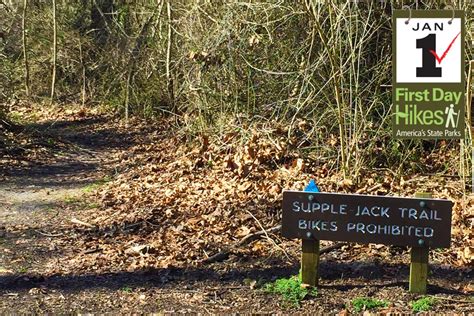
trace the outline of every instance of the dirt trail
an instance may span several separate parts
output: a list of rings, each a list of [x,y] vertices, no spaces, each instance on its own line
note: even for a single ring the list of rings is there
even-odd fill
[[[69,245],[63,245],[56,242],[56,236],[71,234],[71,219],[82,209],[89,207],[88,193],[113,174],[116,154],[124,151],[134,144],[134,134],[118,128],[119,124],[108,117],[94,117],[64,119],[63,121],[46,121],[25,126],[28,135],[33,135],[33,143],[39,143],[47,148],[48,154],[33,158],[20,155],[12,157],[11,163],[3,163],[0,167],[0,312],[12,311],[28,313],[113,310],[122,308],[117,303],[117,292],[127,294],[119,289],[133,281],[143,283],[144,276],[112,275],[107,277],[92,275],[71,276],[67,275],[50,276],[45,275],[46,265],[58,260],[69,250]],[[21,152],[28,150],[20,147]],[[142,301],[137,299],[138,305]]]
[[[121,170],[115,170],[120,155],[138,142],[146,141],[147,131],[122,128],[110,118],[93,116],[27,125],[49,149],[47,158],[29,159],[15,163],[0,165],[0,312],[42,313],[99,312],[190,312],[211,313],[297,311],[331,313],[347,312],[347,306],[351,299],[359,297],[379,297],[391,301],[391,310],[410,312],[409,302],[419,297],[407,292],[408,265],[382,263],[377,258],[364,262],[340,260],[349,249],[335,251],[323,258],[320,271],[322,277],[318,296],[304,301],[301,308],[290,306],[277,297],[264,293],[261,289],[264,283],[298,273],[298,262],[291,263],[277,258],[236,258],[217,264],[176,268],[151,269],[142,271],[114,271],[47,275],[46,264],[65,264],[61,259],[75,246],[59,242],[57,236],[67,236],[73,239],[82,234],[71,226],[70,219],[86,208],[93,208],[86,193]],[[454,309],[460,312],[472,312],[474,308],[469,294],[472,288],[472,270],[433,265],[429,291],[441,299],[435,310],[446,312]],[[80,238],[87,239],[87,233]]]
[[[2,179],[0,186],[0,240],[3,250],[0,255],[0,269],[12,272],[40,272],[45,256],[50,256],[52,250],[45,237],[54,237],[58,232],[73,216],[70,205],[81,200],[88,188],[104,178],[107,173],[107,158],[116,149],[117,143],[112,140],[116,137],[112,130],[101,127],[107,118],[85,118],[62,121],[47,121],[40,123],[26,125],[25,128],[29,133],[38,137],[37,142],[43,142],[49,146],[49,154],[46,159],[25,159],[18,164],[14,163],[3,166]],[[121,143],[122,148],[126,148],[127,141]]]
[[[249,293],[248,287],[241,282],[247,275],[238,270],[222,275],[213,269],[167,269],[160,271],[119,272],[106,274],[48,275],[44,273],[48,264],[59,262],[66,252],[70,251],[69,246],[56,243],[56,235],[75,235],[69,220],[88,205],[87,192],[103,181],[104,177],[114,176],[115,157],[135,144],[135,139],[144,139],[131,132],[120,132],[117,122],[112,122],[107,118],[88,118],[83,119],[48,122],[26,126],[28,130],[33,131],[47,141],[53,155],[47,159],[30,159],[21,163],[2,166],[0,189],[0,312],[45,313],[116,311],[176,311],[185,312],[196,311],[207,312],[208,308],[227,311],[237,304],[244,310],[248,309],[245,301],[250,296],[264,302],[269,299],[260,293]],[[272,311],[271,305],[260,303],[254,309]],[[284,269],[278,272],[278,276],[288,272]],[[273,275],[274,270],[260,274]],[[202,306],[203,300],[207,306]]]

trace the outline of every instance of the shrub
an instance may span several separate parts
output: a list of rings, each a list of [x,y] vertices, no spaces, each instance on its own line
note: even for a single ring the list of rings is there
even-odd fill
[[[370,298],[362,297],[364,298],[357,298],[353,300],[352,299],[352,304],[354,311],[358,313],[364,310],[368,310],[375,309],[381,307],[385,307],[389,306],[387,301]]]
[[[267,283],[264,288],[265,291],[269,293],[282,295],[283,300],[290,303],[294,306],[300,306],[300,302],[309,295],[313,296],[317,295],[317,290],[313,288],[303,287],[301,281],[296,275],[292,277],[287,279],[284,278],[278,279],[273,283]]]
[[[411,307],[413,312],[418,312],[427,311],[431,310],[436,302],[436,299],[432,297],[424,297],[417,300],[410,302]]]

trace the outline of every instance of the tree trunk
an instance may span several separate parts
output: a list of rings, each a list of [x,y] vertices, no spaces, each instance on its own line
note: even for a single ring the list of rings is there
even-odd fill
[[[171,0],[168,0],[167,3],[168,30],[167,52],[166,55],[166,73],[167,85],[168,97],[171,108],[173,113],[176,113],[176,111],[174,99],[173,82],[170,71],[171,54],[172,40],[173,40],[172,33],[172,19]]]
[[[90,23],[89,29],[94,31],[92,34],[94,37],[96,44],[101,45],[105,45],[108,41],[110,34],[109,24],[112,23],[113,18],[111,13],[115,11],[115,6],[113,0],[91,0]]]
[[[57,49],[57,31],[56,10],[56,0],[52,0],[53,10],[53,62],[52,60],[53,64],[51,87],[51,103],[55,102],[54,101],[55,93],[56,73],[56,69]]]
[[[79,46],[80,60],[82,71],[82,77],[81,94],[82,106],[86,105],[85,104],[86,98],[86,71],[83,57],[82,48],[82,44],[80,36],[79,39]]]
[[[129,101],[130,95],[131,81],[134,75],[137,59],[139,56],[140,51],[144,43],[150,26],[160,6],[156,6],[152,14],[146,22],[142,27],[138,36],[135,43],[133,50],[132,50],[128,64],[129,68],[128,68],[124,103],[125,119],[128,124],[129,114]]]
[[[29,81],[29,68],[27,52],[26,28],[26,22],[27,4],[27,0],[24,0],[23,3],[22,25],[22,38],[23,46],[24,68],[24,80],[26,96],[28,97],[30,96]]]

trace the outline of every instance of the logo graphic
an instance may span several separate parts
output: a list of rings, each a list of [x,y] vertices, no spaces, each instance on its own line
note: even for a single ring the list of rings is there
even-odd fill
[[[435,50],[436,48],[436,34],[431,33],[424,38],[417,40],[417,48],[423,49],[422,67],[417,67],[417,77],[442,77],[442,68],[436,66],[436,60],[440,64],[445,57],[460,34],[459,32],[452,41],[444,52],[440,58]]]
[[[458,126],[459,120],[459,111],[456,113],[454,109],[454,104],[450,104],[449,107],[446,107],[445,112],[447,115],[446,123],[445,128],[452,127],[454,128]],[[454,118],[454,117],[457,116],[456,124]],[[450,122],[452,122],[452,126],[450,126]]]
[[[407,18],[396,18],[397,34],[397,42],[400,46],[397,49],[396,57],[397,67],[397,82],[401,83],[434,82],[461,82],[461,70],[459,66],[461,62],[461,18],[440,18],[411,18],[406,25]]]
[[[393,88],[392,92],[393,110],[393,137],[403,139],[419,138],[424,139],[462,138],[464,134],[464,51],[463,43],[464,31],[464,11],[441,10],[437,11],[421,11],[395,10],[393,20]]]
[[[396,124],[404,123],[406,125],[437,125],[442,126],[443,124],[445,128],[457,128],[459,124],[460,110],[456,111],[453,103],[446,107],[444,113],[440,110],[435,111],[429,110],[418,110],[416,103],[415,105],[406,105],[405,108],[401,108],[397,105],[394,113],[395,117]]]

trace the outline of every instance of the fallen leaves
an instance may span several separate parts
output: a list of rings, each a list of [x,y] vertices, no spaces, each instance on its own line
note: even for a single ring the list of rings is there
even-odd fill
[[[12,270],[1,267],[0,268],[0,275],[3,275],[13,273],[13,271]]]
[[[136,145],[109,158],[117,163],[115,169],[119,171],[113,180],[99,188],[95,196],[98,208],[81,212],[80,219],[72,220],[80,232],[72,239],[63,238],[64,242],[71,242],[79,250],[68,256],[69,264],[54,269],[68,270],[74,267],[75,272],[82,270],[131,270],[172,266],[196,265],[247,236],[261,230],[260,224],[267,229],[280,223],[281,196],[283,189],[302,190],[310,179],[314,178],[322,191],[385,195],[413,196],[415,192],[420,190],[419,183],[424,183],[424,190],[433,192],[435,197],[448,198],[456,201],[453,213],[453,248],[436,254],[436,260],[459,265],[472,264],[472,245],[467,243],[472,242],[472,218],[463,209],[473,207],[473,202],[462,199],[456,189],[457,185],[447,182],[441,189],[433,179],[414,175],[398,177],[390,170],[362,170],[363,179],[345,179],[327,164],[302,157],[297,149],[287,140],[285,129],[276,129],[263,133],[253,130],[247,140],[235,132],[225,133],[220,138],[201,135],[193,145],[183,142],[184,137],[171,131],[152,132],[140,138]],[[279,251],[281,242],[292,247],[298,243],[282,241],[276,237],[277,243],[264,239],[234,250],[241,256],[267,256]],[[393,260],[387,247],[363,245],[349,248],[339,257],[364,259],[368,254],[387,260]],[[128,129],[141,129],[139,124]],[[95,249],[85,253],[84,249]]]

